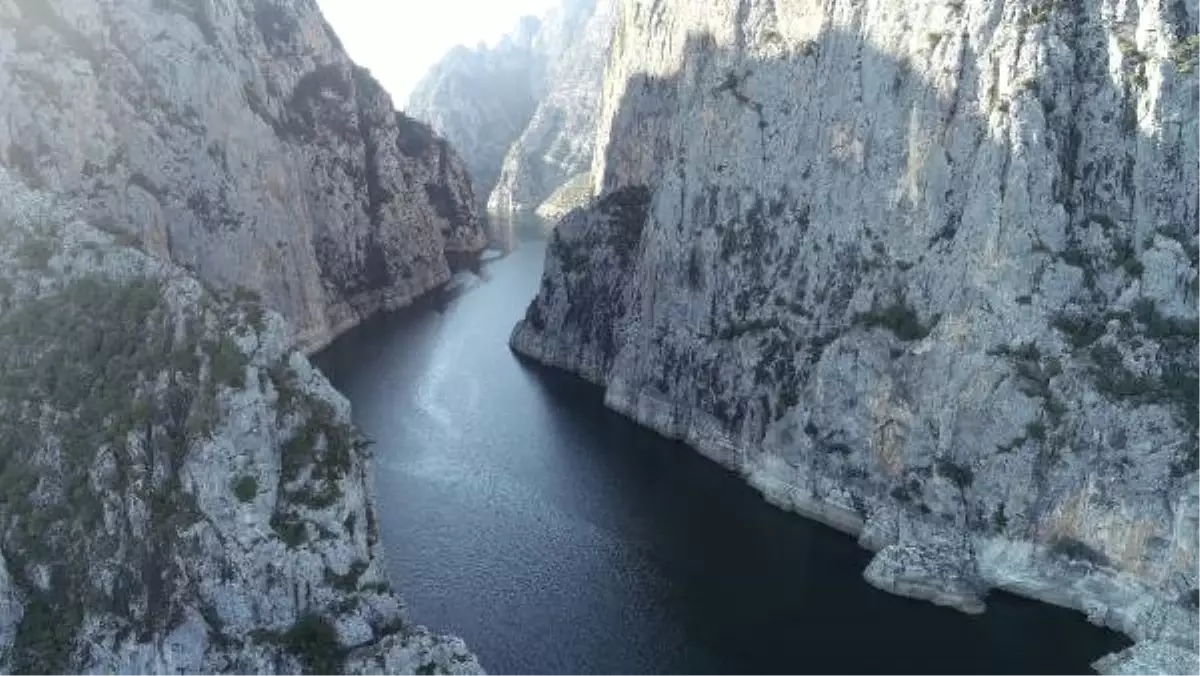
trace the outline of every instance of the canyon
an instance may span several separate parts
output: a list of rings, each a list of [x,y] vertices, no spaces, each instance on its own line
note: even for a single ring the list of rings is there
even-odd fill
[[[726,486],[707,501],[659,482],[721,480],[577,402],[592,401],[727,468],[773,505],[848,534],[866,551],[863,592],[846,595],[991,643],[970,615],[1028,613],[1010,593],[1074,610],[1133,643],[1093,662],[1101,673],[1200,673],[1198,312],[1200,129],[1196,0],[919,0],[900,6],[880,0],[567,0],[489,46],[454,48],[414,90],[404,111],[345,50],[313,0],[0,0],[0,483],[0,671],[17,672],[481,673],[482,664],[461,639],[416,625],[390,582],[410,547],[451,551],[450,532],[549,528],[569,547],[511,563],[512,548],[535,553],[537,540],[485,541],[494,558],[436,558],[440,573],[536,584],[524,595],[587,587],[547,565],[570,562],[598,582],[586,605],[622,617],[621,600],[649,585],[636,617],[645,636],[560,634],[587,666],[779,666],[681,638],[665,610],[681,598],[653,590],[739,582],[687,563],[704,557],[676,514],[705,513],[725,537],[767,558],[774,537],[789,559],[771,559],[778,588],[804,597],[788,566],[830,571],[853,559],[827,532],[817,536],[758,511]],[[431,535],[401,511],[421,506],[375,495],[377,448],[386,485],[459,501],[425,505],[436,524],[456,504],[474,505]],[[490,239],[520,248],[502,223],[536,214],[555,220],[493,271],[478,258]],[[507,645],[485,639],[509,667],[571,666],[553,645]],[[413,411],[388,411],[387,351],[406,347]],[[485,399],[486,387],[464,364],[494,369],[513,406],[462,407]],[[640,474],[559,448],[607,452],[631,439]],[[536,607],[521,622],[573,629],[566,607]],[[414,335],[373,334],[415,302]],[[313,355],[355,391],[358,414],[307,357]],[[578,376],[586,392],[532,373],[530,361]],[[461,313],[426,303],[483,286]],[[747,541],[721,512],[725,499],[756,531]],[[494,327],[512,322],[536,276],[537,293],[508,335]],[[672,654],[650,658],[657,630],[669,635]],[[505,616],[494,607],[470,609],[466,624]],[[731,616],[766,622],[731,594]],[[441,584],[414,592],[426,601],[462,588]],[[913,612],[901,595],[949,608]],[[480,603],[496,584],[444,606]],[[355,423],[360,417],[388,437],[369,440]],[[615,476],[634,477],[623,493],[604,484]],[[496,367],[506,340],[517,357]]]

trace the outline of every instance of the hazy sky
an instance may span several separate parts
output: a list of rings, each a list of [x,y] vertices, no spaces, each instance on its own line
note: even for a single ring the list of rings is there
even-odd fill
[[[553,0],[318,0],[319,5],[353,59],[359,64],[367,67],[392,95],[398,108],[403,108],[410,91],[431,65],[457,44],[472,46],[481,40],[491,43],[515,26],[518,18],[526,14],[539,15],[557,2]]]

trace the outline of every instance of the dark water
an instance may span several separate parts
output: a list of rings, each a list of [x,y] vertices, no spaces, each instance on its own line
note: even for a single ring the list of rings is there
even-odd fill
[[[356,421],[376,443],[376,470],[387,564],[416,621],[463,636],[492,673],[782,672],[1089,673],[1089,661],[1127,643],[1087,623],[1080,614],[1001,594],[992,594],[986,615],[970,616],[876,591],[859,577],[869,558],[849,537],[769,506],[739,479],[678,444],[664,440],[603,408],[599,391],[564,375],[521,363],[507,350],[507,336],[538,284],[544,248],[535,230],[509,256],[489,263],[451,297],[370,321],[340,339],[316,360],[354,405]]]

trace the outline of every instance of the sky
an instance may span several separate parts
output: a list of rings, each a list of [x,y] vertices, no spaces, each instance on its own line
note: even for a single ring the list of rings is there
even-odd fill
[[[402,109],[413,87],[434,63],[456,44],[472,46],[481,41],[491,44],[514,27],[521,16],[528,14],[540,15],[556,2],[552,0],[317,0],[322,11],[339,36],[350,55],[358,64],[367,67],[391,94],[397,107]]]

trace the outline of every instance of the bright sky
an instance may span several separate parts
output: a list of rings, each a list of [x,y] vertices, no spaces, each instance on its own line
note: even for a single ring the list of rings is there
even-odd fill
[[[411,90],[428,69],[456,44],[472,46],[481,41],[491,44],[514,27],[521,16],[529,14],[540,15],[551,6],[557,4],[554,0],[317,0],[322,11],[341,39],[350,56],[360,65],[367,67],[391,94],[398,108],[403,108]]]

